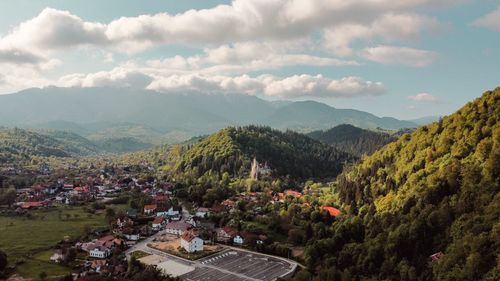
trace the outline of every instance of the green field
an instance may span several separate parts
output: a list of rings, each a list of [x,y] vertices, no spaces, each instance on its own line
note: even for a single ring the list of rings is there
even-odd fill
[[[56,279],[56,277],[61,277],[71,272],[71,269],[62,265],[57,264],[50,262],[50,258],[53,253],[53,250],[48,250],[36,254],[30,257],[31,258],[26,258],[24,263],[20,264],[16,269],[18,273],[27,278],[32,278],[36,280],[39,278],[39,273],[43,271],[48,274],[48,279]]]
[[[107,225],[103,214],[97,214],[91,215],[85,212],[82,207],[74,207],[60,206],[56,208],[48,210],[30,211],[32,218],[27,218],[26,216],[12,217],[0,216],[0,248],[7,253],[10,264],[23,260],[25,261],[17,267],[17,272],[24,276],[38,279],[38,275],[41,270],[45,271],[49,276],[59,276],[70,271],[63,266],[47,263],[52,251],[47,250],[66,236],[73,238],[80,237],[84,232],[86,226],[93,228]]]

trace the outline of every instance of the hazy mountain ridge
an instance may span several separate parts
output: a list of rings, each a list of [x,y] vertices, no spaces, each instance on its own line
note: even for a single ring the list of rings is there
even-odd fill
[[[340,124],[350,124],[363,128],[380,128],[395,129],[410,127],[417,127],[415,123],[385,117],[381,118],[365,112],[346,109],[337,109],[321,103],[313,102],[266,101],[254,96],[238,94],[224,95],[211,95],[199,93],[188,93],[184,94],[174,93],[163,94],[152,91],[110,88],[63,88],[49,87],[42,89],[29,89],[13,94],[0,96],[0,125],[40,129],[41,128],[70,131],[94,140],[103,140],[102,136],[112,131],[111,138],[133,138],[138,141],[153,144],[181,141],[193,136],[209,134],[228,126],[257,125],[265,125],[280,129],[289,129],[305,132],[321,129],[327,129]],[[151,130],[146,136],[127,133],[126,125],[132,131],[143,129]]]

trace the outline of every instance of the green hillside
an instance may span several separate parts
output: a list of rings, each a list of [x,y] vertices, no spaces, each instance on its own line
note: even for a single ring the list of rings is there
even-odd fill
[[[188,170],[194,170],[200,175],[210,171],[223,173],[227,172],[235,177],[248,177],[251,161],[255,156],[261,164],[267,162],[277,176],[284,176],[288,175],[293,178],[328,177],[336,176],[341,170],[345,161],[351,161],[353,157],[301,134],[289,131],[283,132],[266,127],[247,126],[249,127],[227,128],[213,134],[193,145],[182,154],[176,168],[183,171]]]
[[[500,125],[500,87],[465,106],[457,112],[433,124],[419,128],[413,134],[405,134],[397,141],[389,144],[338,177],[338,191],[345,208],[349,213],[332,226],[333,237],[311,242],[306,251],[306,260],[309,268],[317,274],[317,280],[497,280],[500,275]],[[430,256],[441,251],[444,255],[438,260],[431,263]]]
[[[68,157],[82,152],[80,147],[66,143],[49,136],[21,129],[14,129],[0,128],[0,163],[4,164],[11,163],[22,163],[30,160],[34,157]]]
[[[375,151],[385,145],[395,140],[396,138],[390,134],[385,132],[379,132],[362,129],[348,124],[343,124],[324,131],[315,131],[308,134],[309,137],[334,146],[340,150],[345,151],[351,154],[359,156],[366,154],[370,155]]]
[[[94,154],[99,152],[100,148],[96,144],[85,138],[77,134],[70,132],[66,131],[44,130],[36,131],[43,135],[53,138],[63,143],[72,155],[77,155],[77,156]]]

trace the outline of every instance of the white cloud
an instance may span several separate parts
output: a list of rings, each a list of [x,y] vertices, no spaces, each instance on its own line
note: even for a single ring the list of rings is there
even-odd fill
[[[309,75],[295,75],[283,78],[270,75],[263,75],[253,78],[246,75],[234,77],[222,76],[204,76],[193,74],[188,75],[174,75],[156,80],[147,88],[162,91],[204,91],[222,93],[234,93],[232,92],[244,93],[253,95],[257,94],[285,98],[311,97],[341,98],[377,95],[384,93],[385,89],[382,83],[376,82],[366,81],[358,77],[348,77],[337,80],[326,78],[320,75],[313,76]]]
[[[345,98],[349,97],[368,96],[379,95],[385,92],[385,89],[382,83],[376,82],[366,81],[358,77],[347,77],[337,80],[326,78],[320,75],[315,76],[305,75],[295,75],[281,79],[276,79],[266,80],[267,84],[264,91],[266,95],[288,98],[301,97],[307,96],[314,97],[325,97],[329,98],[333,97],[338,98],[342,97]]]
[[[379,46],[372,48],[365,48],[360,52],[360,56],[366,59],[376,62],[384,64],[398,64],[416,67],[421,67],[426,66],[430,64],[436,59],[437,55],[435,52],[404,47],[386,46]]]
[[[196,71],[207,74],[240,74],[249,72],[284,68],[282,67],[303,65],[316,66],[355,66],[360,64],[353,60],[342,60],[334,58],[311,55],[302,53],[294,48],[287,47],[283,44],[269,43],[243,42],[230,45],[225,45],[215,48],[209,48],[205,49],[203,54],[187,57],[177,56],[168,58],[161,60],[151,60],[146,63],[150,66],[159,69],[175,71]]]
[[[130,70],[118,67],[108,72],[103,71],[89,74],[72,74],[61,77],[57,83],[58,86],[71,87],[126,87],[140,89],[147,87],[153,80],[151,76],[138,71]]]
[[[247,75],[232,76],[222,75],[209,75],[197,73],[162,73],[149,69],[141,69],[131,65],[125,65],[106,72],[102,72],[87,74],[76,74],[64,76],[55,83],[57,86],[68,87],[94,87],[99,86],[122,87],[128,87],[132,85],[162,92],[188,92],[195,91],[209,94],[214,93],[242,93],[252,95],[262,95],[287,98],[308,97],[345,98],[379,95],[385,93],[385,86],[380,82],[367,81],[358,77],[347,77],[336,80],[318,75],[294,75],[287,77],[279,77],[271,75],[261,75],[254,77]]]
[[[29,46],[39,49],[59,49],[84,45],[115,46],[118,51],[135,52],[154,46],[165,44],[187,44],[204,45],[209,44],[218,45],[236,42],[262,40],[280,41],[308,37],[313,33],[328,27],[333,27],[346,24],[354,24],[369,25],[381,17],[382,24],[392,13],[397,14],[406,12],[420,6],[437,6],[454,2],[447,0],[415,0],[395,2],[391,0],[364,0],[352,1],[330,0],[235,0],[229,5],[220,5],[209,9],[191,10],[174,15],[166,13],[119,18],[108,23],[88,22],[68,12],[49,8],[44,9],[38,16],[21,24],[0,40],[0,45]],[[411,22],[400,18],[407,27],[393,26],[399,28],[398,32],[414,32],[411,30],[401,30],[405,28],[410,28],[421,20],[428,21],[425,17],[413,16]]]
[[[414,96],[408,96],[408,99],[419,102],[428,102],[435,103],[439,101],[440,100],[436,97],[428,93],[419,93]]]
[[[4,35],[0,35],[0,74],[3,78],[1,93],[9,89],[46,85],[52,82],[47,78],[56,74],[44,72],[60,64],[62,60],[71,62],[70,56],[81,50],[99,51],[101,62],[116,66],[122,58],[118,53],[133,55],[153,47],[173,44],[193,46],[204,50],[199,54],[187,57],[178,56],[160,60],[152,60],[144,65],[122,65],[111,71],[88,74],[67,75],[56,82],[84,86],[113,84],[132,85],[137,82],[139,87],[170,77],[182,86],[204,82],[224,90],[242,87],[250,92],[258,90],[255,85],[263,82],[243,74],[303,65],[323,67],[357,65],[356,56],[349,59],[339,59],[339,56],[358,55],[360,49],[367,48],[366,44],[393,44],[415,40],[422,31],[434,30],[442,25],[435,19],[422,15],[428,8],[455,5],[459,0],[409,0],[403,1],[381,0],[235,0],[227,5],[219,5],[210,9],[191,10],[176,14],[162,13],[119,18],[108,22],[91,22],[67,11],[46,8],[35,17],[19,24]],[[308,87],[336,97],[346,92],[349,96],[360,94],[362,90],[372,93],[381,92],[378,84],[353,77],[325,82],[327,78],[307,77],[299,76],[273,80],[275,86],[259,89],[268,94],[297,96],[302,89],[307,94]],[[426,65],[434,59],[420,60],[424,55],[436,56],[431,52],[401,47],[396,54],[396,60],[384,56],[379,48],[365,49],[362,53],[369,59],[383,63],[401,63],[409,65]],[[324,35],[324,44],[335,56],[321,54],[325,50],[317,48],[318,36]],[[213,78],[219,75],[232,78],[223,83]],[[348,84],[352,92],[347,91]]]
[[[23,64],[30,64],[35,65],[45,61],[45,58],[39,55],[33,53],[26,50],[10,48],[0,48],[0,63]]]
[[[388,42],[412,40],[424,30],[435,31],[444,28],[437,20],[416,14],[399,14],[389,13],[381,16],[369,24],[355,23],[344,24],[335,26],[326,30],[324,34],[324,44],[326,48],[335,54],[341,56],[351,56],[355,54],[350,45],[356,41],[371,41],[379,39]]]
[[[500,5],[497,9],[478,19],[473,22],[473,25],[477,26],[484,27],[494,30],[500,30]]]
[[[37,17],[22,23],[6,36],[0,39],[0,46],[5,46],[20,47],[24,46],[38,50],[49,50],[76,46],[81,45],[100,45],[108,43],[105,34],[106,25],[98,23],[86,22],[80,18],[67,12],[49,8],[45,8]]]

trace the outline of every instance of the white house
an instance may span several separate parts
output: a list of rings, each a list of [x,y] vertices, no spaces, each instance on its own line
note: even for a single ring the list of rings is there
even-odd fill
[[[106,258],[110,256],[111,255],[111,251],[109,248],[102,246],[97,246],[89,252],[90,257],[99,258]]]
[[[210,215],[210,212],[208,208],[198,208],[196,211],[195,216],[200,218],[204,218]]]
[[[50,258],[51,261],[54,262],[58,263],[65,260],[65,256],[62,249],[56,249],[54,253]]]
[[[233,243],[239,245],[243,245],[244,243],[244,238],[240,235],[239,234],[237,235],[233,238]]]
[[[180,214],[181,209],[180,207],[176,207],[171,206],[167,209],[161,210],[158,210],[156,213],[157,216],[162,216],[169,217],[176,216]]]
[[[203,240],[200,238],[196,236],[191,232],[189,231],[185,231],[181,238],[181,247],[185,249],[188,253],[198,252],[203,251]]]
[[[165,218],[160,216],[159,216],[155,218],[152,224],[152,228],[157,231],[162,229],[165,224]]]
[[[172,223],[168,223],[165,227],[165,232],[170,234],[181,235],[192,226],[190,224],[183,222],[170,222]]]
[[[132,241],[138,241],[140,238],[140,234],[138,233],[136,234],[124,234],[124,236],[127,240]]]

